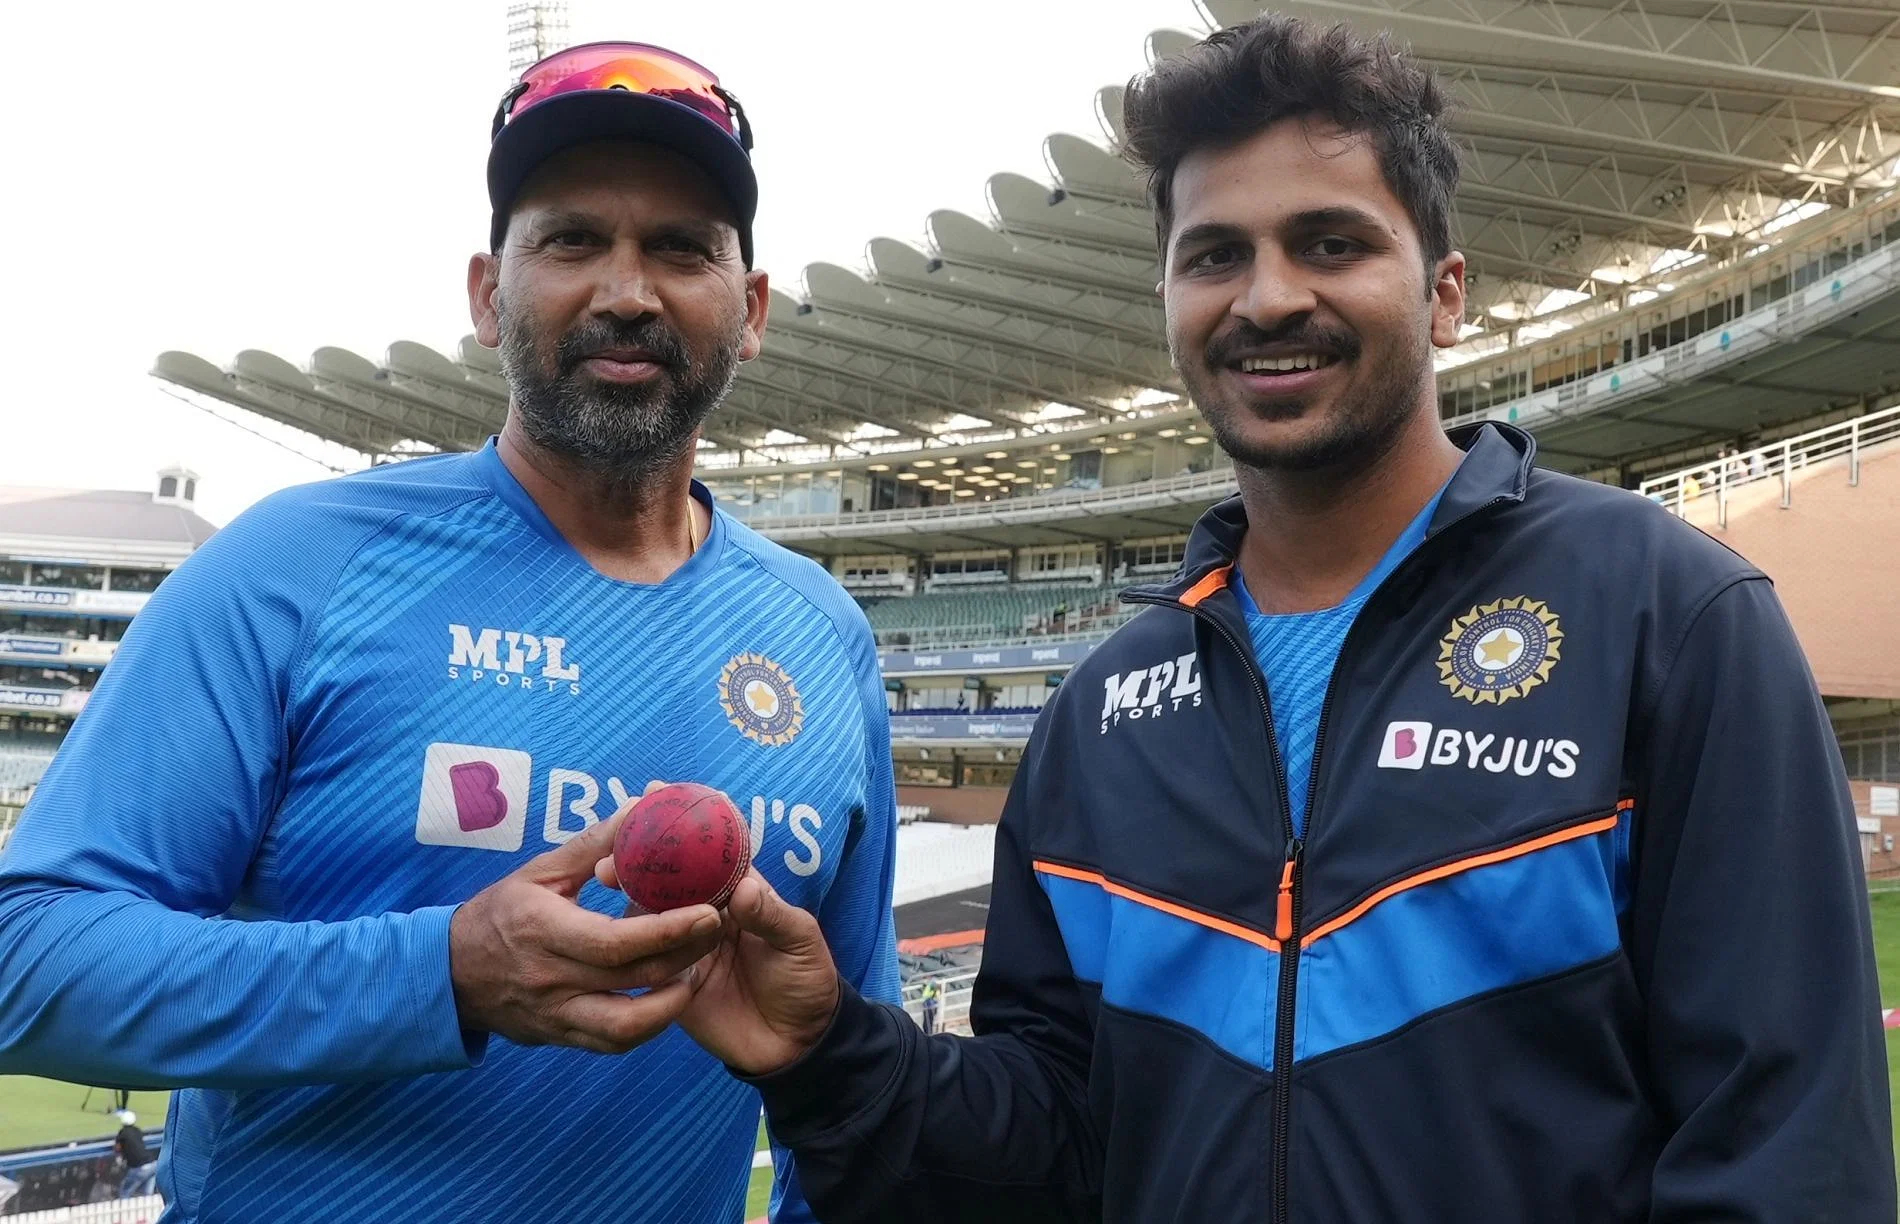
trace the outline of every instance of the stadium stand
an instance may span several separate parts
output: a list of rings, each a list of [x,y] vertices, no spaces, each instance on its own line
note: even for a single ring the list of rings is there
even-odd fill
[[[994,642],[1063,633],[1078,625],[1107,631],[1127,615],[1116,606],[1117,588],[1098,585],[1061,586],[1038,583],[1011,583],[978,590],[955,590],[861,601],[880,645],[935,645]]]
[[[51,761],[58,744],[116,651],[124,631],[168,573],[216,530],[195,511],[197,475],[181,466],[162,469],[150,490],[64,490],[0,487],[0,839]]]
[[[11,749],[0,746],[0,793],[23,790],[37,784],[54,755],[51,750],[28,749]]]

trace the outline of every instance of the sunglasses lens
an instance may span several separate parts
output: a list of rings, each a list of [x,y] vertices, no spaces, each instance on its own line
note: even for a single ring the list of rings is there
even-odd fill
[[[633,44],[606,44],[574,48],[557,54],[530,68],[523,78],[524,90],[509,112],[511,118],[552,97],[582,91],[621,89],[663,98],[688,106],[707,117],[735,138],[739,137],[730,109],[718,91],[716,78],[701,66],[665,50]]]

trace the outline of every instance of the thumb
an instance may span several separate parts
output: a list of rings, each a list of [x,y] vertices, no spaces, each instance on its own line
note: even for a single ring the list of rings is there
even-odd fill
[[[789,953],[806,953],[822,941],[816,922],[807,912],[784,901],[755,869],[751,869],[735,889],[726,909],[741,930],[758,937],[777,950]]]
[[[558,847],[534,858],[522,868],[522,874],[535,882],[552,888],[570,897],[575,896],[587,881],[596,878],[596,863],[611,855],[616,835],[634,801],[630,800],[609,818],[591,825]]]

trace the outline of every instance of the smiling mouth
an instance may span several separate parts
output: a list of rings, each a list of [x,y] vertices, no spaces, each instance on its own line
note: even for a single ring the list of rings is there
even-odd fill
[[[1270,357],[1249,357],[1241,359],[1231,367],[1248,374],[1281,374],[1323,369],[1336,363],[1338,358],[1332,354],[1314,353],[1302,353]]]

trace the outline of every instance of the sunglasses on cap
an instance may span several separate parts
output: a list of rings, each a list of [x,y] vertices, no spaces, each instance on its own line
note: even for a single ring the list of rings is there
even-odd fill
[[[631,42],[602,42],[579,45],[556,53],[532,65],[502,99],[494,118],[491,138],[499,135],[508,123],[548,99],[582,92],[620,90],[649,95],[687,106],[719,127],[749,153],[753,146],[751,130],[742,107],[709,70],[689,59],[660,47]]]

